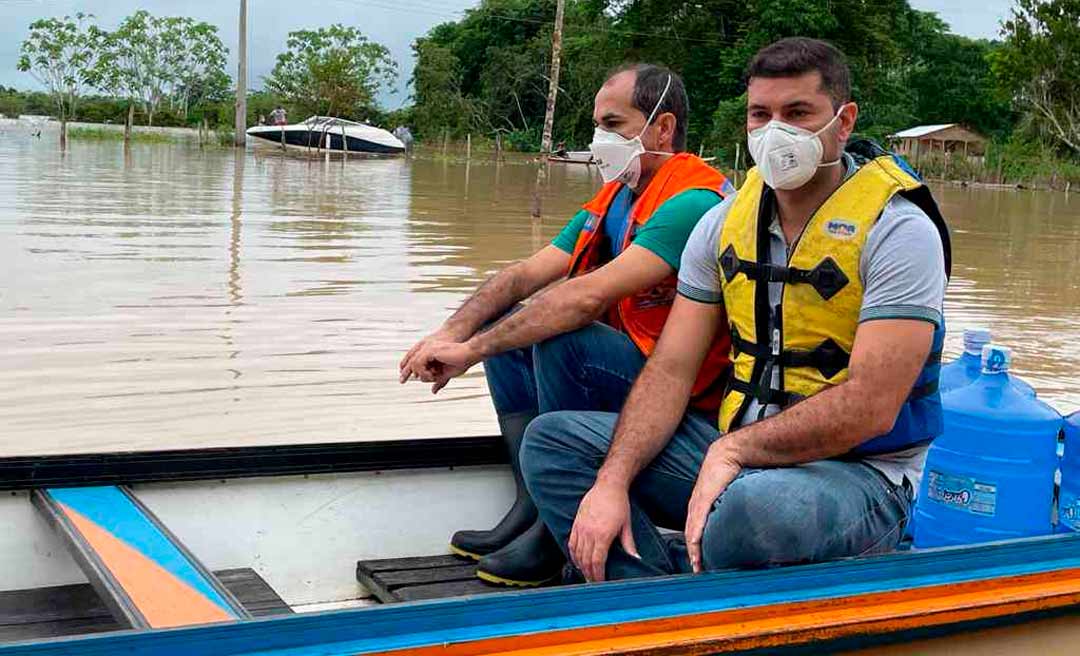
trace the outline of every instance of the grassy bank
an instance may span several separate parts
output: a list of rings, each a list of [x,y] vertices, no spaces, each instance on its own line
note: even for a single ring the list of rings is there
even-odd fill
[[[123,129],[78,127],[69,127],[67,136],[71,139],[98,141],[123,141],[124,135]],[[153,132],[132,131],[131,136],[132,142],[147,143],[177,143],[181,140],[168,134]]]
[[[925,177],[932,179],[981,184],[1005,185],[1054,190],[1080,189],[1080,161],[1063,156],[1054,150],[1041,144],[1019,142],[993,143],[988,144],[985,156],[978,158],[967,158],[959,154],[952,154],[947,157],[939,153],[918,161],[916,166]]]

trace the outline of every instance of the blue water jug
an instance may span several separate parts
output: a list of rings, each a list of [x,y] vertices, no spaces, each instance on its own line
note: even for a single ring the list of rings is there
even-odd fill
[[[986,344],[990,343],[991,337],[990,330],[983,328],[971,328],[964,331],[964,350],[960,357],[942,366],[939,377],[939,389],[942,395],[970,384],[976,380],[981,373],[981,361],[982,351]],[[1031,397],[1037,396],[1035,390],[1026,382],[1014,375],[1010,375],[1010,381]]]
[[[1065,421],[1064,434],[1065,438],[1064,451],[1061,461],[1061,481],[1058,516],[1060,528],[1073,531],[1080,531],[1080,412],[1076,412],[1068,417]]]
[[[1008,372],[1011,354],[1007,348],[988,343],[982,351],[982,374],[970,385],[954,390],[943,397],[944,430],[928,450],[916,508],[914,546],[920,548],[981,542],[1047,534],[1052,532],[1052,514],[1057,438],[1063,420],[1053,408],[1025,393],[1011,381]]]

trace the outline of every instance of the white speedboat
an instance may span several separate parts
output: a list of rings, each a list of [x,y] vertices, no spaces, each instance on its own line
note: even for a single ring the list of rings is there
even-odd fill
[[[405,152],[405,144],[388,131],[369,125],[333,117],[313,116],[300,123],[278,126],[265,125],[252,127],[247,130],[248,135],[257,138],[256,144],[283,146],[287,149],[346,151],[350,153],[383,154],[396,154]]]

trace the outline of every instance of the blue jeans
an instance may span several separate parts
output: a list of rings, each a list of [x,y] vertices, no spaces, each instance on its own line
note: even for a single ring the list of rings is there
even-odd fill
[[[897,487],[869,466],[859,462],[823,460],[794,467],[744,470],[713,505],[702,538],[703,566],[708,569],[751,568],[819,561],[891,551],[899,543],[909,516],[910,492],[904,487]],[[691,571],[682,540],[662,538],[657,526],[681,531],[685,526],[686,509],[708,446],[720,436],[713,422],[692,412],[686,415],[667,446],[637,478],[630,491],[632,528],[640,560],[625,553],[616,539],[607,560],[607,578],[614,579],[682,573]],[[588,492],[608,451],[617,416],[608,412],[556,412],[540,416],[528,426],[521,454],[524,478],[541,517],[565,551],[581,498]]]
[[[493,403],[498,414],[529,413],[536,415],[557,410],[600,410],[618,413],[646,359],[626,334],[598,322],[577,330],[556,336],[530,347],[509,351],[484,361],[484,367]]]

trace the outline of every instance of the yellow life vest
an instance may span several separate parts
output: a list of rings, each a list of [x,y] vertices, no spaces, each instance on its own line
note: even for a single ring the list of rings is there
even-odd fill
[[[889,200],[899,193],[912,200],[933,219],[942,237],[949,269],[950,251],[947,228],[928,190],[888,154],[865,161],[825,202],[809,220],[785,266],[769,264],[769,227],[774,217],[775,198],[753,168],[723,223],[718,249],[723,297],[732,335],[733,374],[720,411],[720,427],[724,432],[739,425],[753,397],[763,405],[776,404],[784,407],[845,381],[848,376],[848,361],[854,342],[864,293],[859,265],[867,237]],[[925,442],[940,432],[940,403],[936,388],[941,342],[945,333],[943,325],[935,333],[934,353],[912,393],[901,424],[883,440],[876,437],[870,451],[898,450],[915,442]],[[767,283],[785,282],[780,309],[771,308]],[[780,366],[780,389],[772,389],[773,369]],[[774,335],[765,334],[773,311]]]

